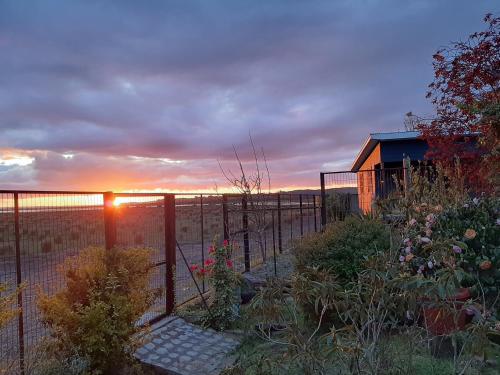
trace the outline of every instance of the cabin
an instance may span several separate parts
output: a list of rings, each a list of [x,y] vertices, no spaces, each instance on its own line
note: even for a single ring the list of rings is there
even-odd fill
[[[403,159],[408,156],[413,164],[423,160],[428,148],[427,141],[420,139],[420,132],[416,131],[373,133],[369,135],[353,163],[350,171],[356,173],[359,207],[362,212],[366,213],[370,211],[374,198],[387,197],[390,193],[396,189],[396,179],[401,180],[403,177]]]

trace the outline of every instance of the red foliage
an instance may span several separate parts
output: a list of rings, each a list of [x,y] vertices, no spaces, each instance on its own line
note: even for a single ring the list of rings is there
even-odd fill
[[[438,161],[445,167],[453,167],[456,157],[460,159],[470,184],[483,187],[487,180],[498,167],[498,145],[500,105],[500,18],[488,14],[484,19],[487,26],[485,31],[475,33],[470,35],[466,42],[453,42],[450,47],[440,50],[433,56],[434,62],[435,79],[429,86],[427,97],[432,98],[432,103],[436,106],[437,118],[430,123],[418,125],[422,135],[429,145],[429,150],[426,156]]]

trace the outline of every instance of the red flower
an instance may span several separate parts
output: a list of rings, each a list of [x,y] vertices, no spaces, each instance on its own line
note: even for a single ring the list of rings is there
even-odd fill
[[[198,265],[194,264],[193,263],[190,267],[191,272],[196,272],[194,271],[198,270]]]
[[[215,252],[215,247],[212,245],[210,245],[208,250],[209,254],[211,254]]]
[[[225,247],[229,246],[229,242],[226,238],[223,242],[223,246]]]
[[[210,258],[206,260],[204,264],[204,265],[208,267],[209,266],[210,266],[216,262],[211,258]]]
[[[227,261],[226,259],[226,264],[228,268],[232,268],[233,267],[233,263],[232,261],[228,259]]]

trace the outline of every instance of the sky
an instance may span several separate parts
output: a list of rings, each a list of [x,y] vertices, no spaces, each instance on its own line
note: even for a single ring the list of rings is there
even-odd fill
[[[439,48],[484,28],[482,18],[487,12],[499,13],[500,3],[492,0],[337,1],[255,0],[108,1],[100,0],[0,0],[0,189],[29,189],[142,191],[151,190],[178,191],[224,191],[229,188],[218,166],[236,172],[234,146],[251,173],[253,164],[249,135],[258,149],[263,149],[268,163],[273,189],[318,188],[320,171],[347,170],[370,132],[402,130],[405,112],[411,111],[424,117],[433,115],[433,107],[425,97],[427,85],[433,80],[432,54]]]

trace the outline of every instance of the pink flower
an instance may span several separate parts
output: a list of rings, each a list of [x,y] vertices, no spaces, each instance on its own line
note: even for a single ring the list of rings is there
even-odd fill
[[[228,259],[227,261],[226,259],[226,264],[228,268],[232,268],[233,267],[233,263],[232,261]]]
[[[215,252],[215,248],[212,244],[211,246],[209,246],[208,250],[209,254],[213,254]]]
[[[412,226],[413,226],[417,223],[416,219],[412,219],[409,221],[409,225]]]
[[[223,242],[223,246],[225,247],[229,246],[229,242],[226,238]]]

